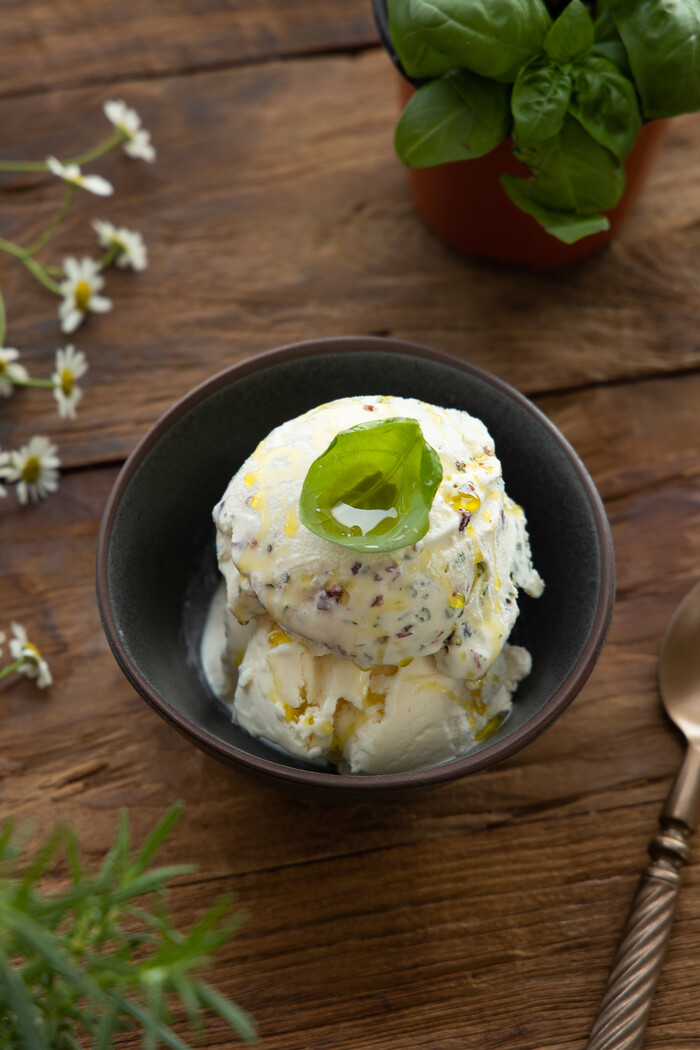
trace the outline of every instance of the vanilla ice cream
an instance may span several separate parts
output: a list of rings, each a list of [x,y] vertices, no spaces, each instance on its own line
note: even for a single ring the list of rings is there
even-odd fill
[[[506,495],[500,465],[485,425],[467,413],[397,396],[348,397],[317,408],[272,430],[234,476],[214,511],[219,564],[226,582],[226,602],[209,619],[218,622],[219,642],[211,643],[213,627],[207,632],[209,669],[217,662],[211,651],[220,646],[222,662],[218,672],[207,672],[217,694],[232,701],[234,718],[251,733],[314,763],[330,761],[352,773],[381,773],[425,767],[454,758],[491,733],[509,713],[512,692],[531,667],[528,652],[506,643],[518,613],[518,587],[536,598],[544,584],[532,565],[524,511]],[[418,421],[424,439],[438,456],[443,475],[430,507],[428,532],[414,544],[395,550],[355,550],[312,533],[299,520],[299,498],[308,470],[338,433],[368,422],[397,417]],[[365,511],[365,529],[371,537],[373,526]]]

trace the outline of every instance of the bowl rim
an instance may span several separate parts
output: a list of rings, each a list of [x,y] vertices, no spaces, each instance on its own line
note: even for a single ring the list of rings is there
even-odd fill
[[[245,768],[249,773],[278,781],[280,785],[309,787],[337,794],[346,791],[379,796],[398,791],[419,790],[443,784],[497,763],[521,750],[559,717],[576,696],[591,673],[605,641],[612,618],[615,594],[615,569],[612,536],[602,500],[584,464],[572,446],[551,421],[532,401],[503,379],[477,365],[441,350],[412,341],[376,336],[343,335],[299,341],[253,355],[212,375],[182,396],[141,437],[123,465],[106,502],[98,534],[96,561],[96,594],[102,625],[111,649],[125,677],[154,710],[200,748],[229,765]],[[580,656],[562,684],[532,717],[502,740],[443,764],[411,772],[379,774],[344,774],[287,766],[246,753],[211,735],[176,709],[146,680],[130,659],[119,633],[110,600],[108,562],[112,532],[119,505],[139,465],[166,432],[195,406],[225,387],[249,374],[286,362],[319,355],[362,351],[411,356],[431,360],[466,372],[498,390],[535,417],[565,455],[586,494],[593,515],[601,559],[600,583],[594,620]]]

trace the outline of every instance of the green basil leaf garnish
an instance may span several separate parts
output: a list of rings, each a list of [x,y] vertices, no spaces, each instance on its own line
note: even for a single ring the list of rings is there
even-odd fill
[[[395,135],[395,149],[401,161],[409,167],[422,167],[483,156],[495,148],[507,134],[510,116],[508,87],[465,70],[461,70],[422,86],[410,99],[399,120]]]
[[[325,452],[312,463],[304,481],[299,506],[299,519],[310,531],[324,539],[362,552],[389,551],[412,545],[425,535],[429,526],[429,512],[437,489],[442,479],[442,467],[437,453],[425,440],[417,420],[401,417],[357,425],[336,435]]]

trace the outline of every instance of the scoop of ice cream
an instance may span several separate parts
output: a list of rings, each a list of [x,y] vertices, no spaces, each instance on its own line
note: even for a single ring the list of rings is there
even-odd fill
[[[438,672],[454,677],[480,679],[500,653],[518,615],[517,587],[536,597],[542,591],[542,581],[532,567],[524,513],[505,493],[500,464],[485,425],[467,413],[398,397],[370,396],[346,398],[323,405],[276,428],[265,438],[233,478],[214,512],[221,569],[234,565],[240,576],[230,576],[228,604],[241,623],[265,613],[289,636],[307,641],[311,655],[334,654],[364,670],[437,654]],[[364,422],[400,416],[418,420],[424,439],[438,454],[444,474],[430,509],[428,533],[414,545],[390,552],[357,552],[313,534],[298,520],[299,497],[309,468],[339,432]]]
[[[238,668],[242,662],[254,628],[254,621],[243,626],[237,621],[227,606],[227,589],[223,580],[215,593],[209,608],[200,644],[200,664],[205,677],[216,696],[227,703],[233,703],[238,677]],[[230,565],[230,572],[237,574],[236,569]]]
[[[316,657],[303,641],[291,639],[271,618],[262,615],[257,622],[239,670],[233,717],[249,732],[305,760],[317,763],[334,762],[342,772],[372,774],[407,771],[435,765],[455,758],[494,732],[510,710],[510,697],[519,682],[530,670],[530,655],[520,647],[506,645],[487,673],[477,681],[453,679],[440,672],[434,655],[419,657],[403,667],[382,665],[365,670],[330,653]]]

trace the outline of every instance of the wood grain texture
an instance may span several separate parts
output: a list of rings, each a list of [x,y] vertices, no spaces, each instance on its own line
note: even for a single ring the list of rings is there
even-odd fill
[[[135,76],[155,77],[264,60],[280,56],[365,47],[378,41],[368,0],[255,0],[254,4],[238,0],[131,0],[118,3],[106,0],[2,0],[3,64],[0,73],[0,98],[85,83],[111,84]]]
[[[316,336],[383,332],[434,345],[484,366],[529,393],[694,369],[700,360],[700,312],[695,263],[700,245],[700,117],[678,118],[646,192],[620,239],[597,256],[565,271],[538,273],[465,261],[445,249],[416,217],[391,141],[396,110],[394,74],[383,52],[276,63],[236,70],[120,85],[120,93],[140,109],[160,152],[152,168],[113,154],[98,166],[117,185],[117,195],[107,203],[85,195],[57,238],[54,254],[95,252],[88,220],[99,215],[144,231],[152,263],[144,275],[109,272],[107,291],[114,299],[113,314],[91,317],[73,337],[92,365],[78,422],[67,428],[46,413],[46,397],[29,391],[4,406],[0,446],[14,445],[29,426],[59,437],[66,464],[119,460],[169,404],[202,379],[256,351]],[[0,102],[6,157],[20,140],[26,155],[69,154],[103,134],[102,89],[57,92],[45,97]],[[48,374],[61,335],[53,315],[57,302],[12,260],[2,257],[0,275],[9,303],[8,342],[23,349],[32,372]],[[26,242],[35,236],[61,197],[53,179],[6,178],[0,235]],[[63,116],[67,110],[86,115],[71,128]]]
[[[93,559],[99,516],[116,473],[114,467],[67,474],[59,495],[41,507],[21,510],[6,500],[0,508],[2,603],[36,632],[53,668],[57,684],[44,696],[22,681],[0,691],[0,718],[4,727],[0,791],[6,809],[46,830],[59,818],[74,823],[92,861],[99,859],[114,832],[117,807],[129,805],[137,835],[143,834],[169,801],[182,796],[187,809],[163,859],[198,863],[201,872],[177,886],[175,912],[186,925],[221,891],[235,891],[251,918],[222,954],[214,979],[258,1017],[266,1047],[297,1050],[316,1044],[336,1048],[486,1048],[579,1050],[583,1047],[658,811],[682,753],[680,741],[665,723],[656,691],[656,656],[667,618],[700,566],[700,491],[696,472],[685,469],[700,444],[700,421],[677,410],[695,404],[698,376],[656,379],[545,398],[547,413],[581,449],[607,500],[618,560],[619,598],[609,641],[594,674],[571,708],[546,734],[502,765],[401,805],[326,807],[276,794],[201,755],[146,707],[122,677],[103,639],[93,597]],[[690,1050],[689,1032],[700,1031],[693,972],[686,967],[700,933],[700,880],[690,866],[645,1045],[648,1050]],[[630,475],[606,482],[610,460],[630,464]],[[212,1025],[208,1046],[233,1046],[222,1028]],[[647,441],[652,421],[663,440]],[[659,558],[659,537],[674,537]],[[591,421],[604,419],[601,434]]]

